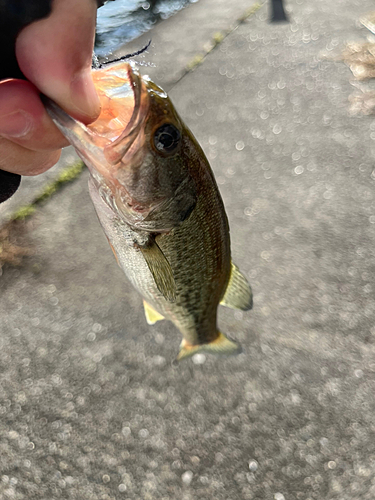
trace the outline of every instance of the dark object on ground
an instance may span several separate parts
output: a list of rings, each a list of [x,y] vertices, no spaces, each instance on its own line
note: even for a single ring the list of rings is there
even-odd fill
[[[271,10],[272,14],[271,18],[271,22],[289,22],[289,21],[285,12],[283,4],[283,0],[271,0]]]

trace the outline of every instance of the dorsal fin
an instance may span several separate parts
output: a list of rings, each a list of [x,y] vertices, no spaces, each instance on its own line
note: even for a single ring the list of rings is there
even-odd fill
[[[251,287],[246,279],[242,274],[237,266],[231,261],[231,273],[229,281],[223,298],[220,304],[234,309],[246,310],[250,310],[253,304],[252,293]]]

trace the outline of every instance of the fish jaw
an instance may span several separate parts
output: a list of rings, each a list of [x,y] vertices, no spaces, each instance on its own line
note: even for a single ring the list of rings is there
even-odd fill
[[[118,170],[131,161],[133,157],[140,153],[142,138],[142,125],[147,114],[148,104],[148,94],[145,84],[140,76],[129,63],[120,64],[93,71],[93,77],[102,105],[101,112],[97,120],[89,125],[85,125],[69,115],[50,99],[44,96],[45,106],[52,119],[61,132],[75,148],[77,153],[87,166],[95,180],[101,184],[106,184],[113,192],[114,197],[127,199],[127,192],[118,195],[117,191],[127,190],[117,179]]]
[[[104,148],[108,145],[108,141],[103,138],[101,141],[94,141],[93,135],[89,129],[83,124],[69,115],[50,99],[45,97],[44,102],[46,108],[53,121],[63,135],[75,149],[80,158],[82,159],[95,179],[100,180],[104,179],[106,172],[103,166],[107,163],[104,154]]]

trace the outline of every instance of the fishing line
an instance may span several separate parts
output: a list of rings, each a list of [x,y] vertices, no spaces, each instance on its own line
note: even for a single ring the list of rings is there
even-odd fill
[[[104,63],[98,63],[97,69],[98,68],[102,68],[103,66],[108,64],[126,60],[127,59],[137,56],[143,53],[148,49],[150,45],[152,40],[150,39],[146,45],[141,49],[137,51],[115,59],[103,62]]]

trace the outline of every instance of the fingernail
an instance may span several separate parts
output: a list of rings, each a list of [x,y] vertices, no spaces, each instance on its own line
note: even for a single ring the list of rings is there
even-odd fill
[[[91,69],[86,69],[75,76],[72,81],[70,88],[72,102],[79,112],[88,117],[95,118],[99,115],[100,109],[100,103],[91,75]]]
[[[30,132],[33,127],[33,119],[29,114],[22,110],[17,111],[6,115],[0,116],[0,135],[12,138],[21,138],[25,136]]]

